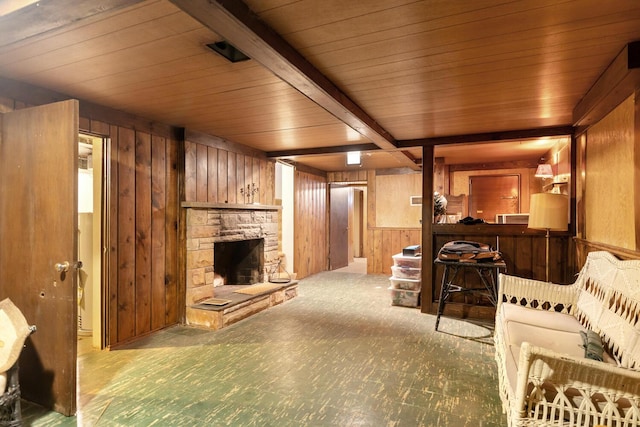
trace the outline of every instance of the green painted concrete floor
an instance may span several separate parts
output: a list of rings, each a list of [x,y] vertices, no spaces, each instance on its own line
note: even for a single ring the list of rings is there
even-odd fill
[[[505,426],[506,419],[501,410],[492,342],[492,325],[447,318],[441,318],[440,332],[434,332],[434,316],[420,313],[419,309],[391,305],[388,276],[333,272],[324,272],[300,281],[298,297],[221,330],[213,331],[177,326],[166,329],[119,350],[90,352],[79,356],[79,387],[78,416],[68,418],[23,401],[23,421],[25,426],[410,426]]]

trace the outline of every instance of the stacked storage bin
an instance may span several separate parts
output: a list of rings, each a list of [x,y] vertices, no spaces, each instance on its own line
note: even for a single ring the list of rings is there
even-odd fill
[[[392,305],[411,307],[418,307],[421,285],[421,256],[406,256],[401,253],[393,256],[394,264],[391,268],[393,276],[389,279],[391,284],[390,289],[392,300]]]

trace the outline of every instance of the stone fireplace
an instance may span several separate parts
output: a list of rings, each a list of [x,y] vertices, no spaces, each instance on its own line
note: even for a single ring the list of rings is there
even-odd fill
[[[227,284],[253,284],[267,281],[269,273],[278,266],[278,224],[279,206],[252,205],[211,204],[194,202],[182,204],[186,211],[186,305],[189,307],[215,295],[215,288]]]
[[[262,282],[264,275],[264,238],[224,242],[214,242],[214,274],[222,277],[225,285],[249,285]]]

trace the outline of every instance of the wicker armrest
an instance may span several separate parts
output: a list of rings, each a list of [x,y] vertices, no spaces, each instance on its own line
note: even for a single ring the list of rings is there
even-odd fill
[[[606,425],[621,425],[623,419],[628,421],[630,426],[640,425],[640,414],[637,409],[640,405],[640,372],[593,360],[561,354],[548,349],[531,345],[526,342],[521,345],[514,410],[518,411],[517,417],[549,420],[557,418],[573,421],[568,425],[581,425],[590,419],[606,420],[614,422]]]
[[[574,285],[562,285],[502,274],[499,275],[498,305],[505,303],[512,303],[543,310],[557,311],[569,313],[572,306],[576,303],[578,295],[578,288]]]

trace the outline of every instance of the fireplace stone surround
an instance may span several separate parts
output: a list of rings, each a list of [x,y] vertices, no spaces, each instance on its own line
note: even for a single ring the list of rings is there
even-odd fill
[[[297,293],[297,282],[280,289],[282,295],[263,295],[248,299],[235,307],[213,308],[209,310],[203,309],[199,302],[216,296],[216,288],[226,285],[224,278],[216,272],[214,261],[214,248],[216,243],[255,240],[262,240],[263,254],[263,269],[259,273],[258,282],[266,282],[270,272],[277,268],[279,260],[278,241],[278,221],[280,206],[266,205],[217,204],[194,202],[185,202],[181,205],[186,211],[186,320],[187,324],[216,329],[223,327],[229,322],[224,319],[225,314],[236,320],[240,320],[239,310],[251,314],[294,297]]]

